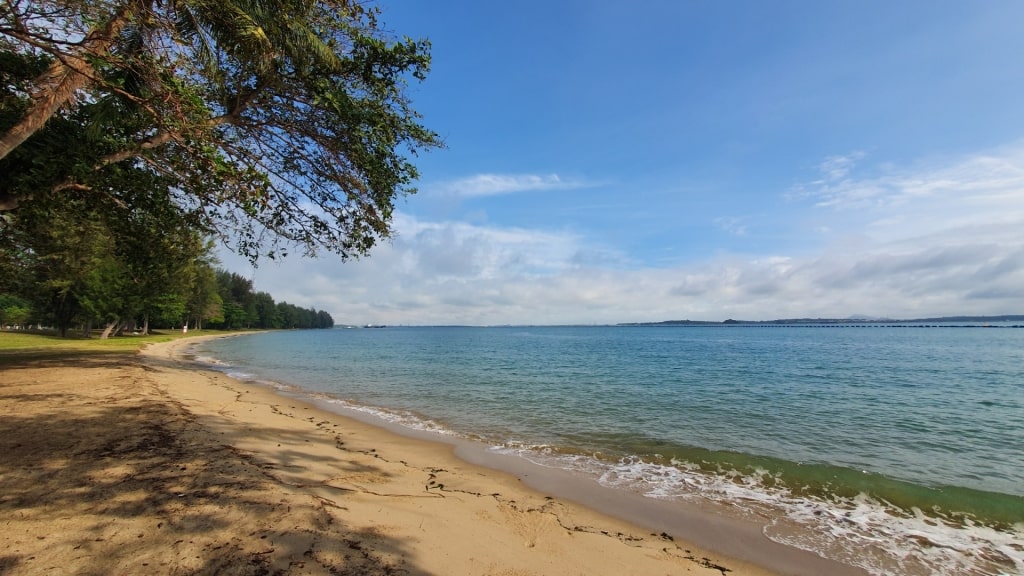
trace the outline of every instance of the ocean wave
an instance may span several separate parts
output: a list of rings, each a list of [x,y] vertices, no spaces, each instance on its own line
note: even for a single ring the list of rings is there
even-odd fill
[[[314,397],[318,400],[346,409],[369,415],[389,423],[396,424],[413,430],[424,431],[449,436],[458,435],[448,428],[437,422],[409,411],[387,409],[365,405],[334,397],[321,394]]]
[[[614,461],[602,459],[600,455],[568,454],[550,445],[532,445],[521,442],[504,442],[491,447],[495,452],[517,456],[543,466],[567,469],[589,475],[603,486],[636,492],[655,499],[687,501],[705,500],[732,508],[743,516],[764,519],[764,535],[774,541],[802,549],[857,567],[877,576],[899,574],[907,576],[946,575],[1008,576],[1024,574],[1024,520],[1016,525],[996,528],[967,518],[942,519],[937,513],[926,514],[919,509],[906,510],[863,493],[851,497],[798,494],[786,486],[779,474],[760,467],[743,472],[725,468],[710,474],[705,467],[688,461],[672,460],[666,464],[628,456]]]

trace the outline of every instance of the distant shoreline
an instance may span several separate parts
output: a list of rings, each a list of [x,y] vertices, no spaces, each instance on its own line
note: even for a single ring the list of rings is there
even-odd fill
[[[650,322],[539,324],[491,324],[485,325],[463,324],[404,324],[382,325],[337,325],[334,329],[395,328],[514,328],[545,327],[746,327],[861,327],[906,328],[934,327],[951,328],[1024,328],[1024,315],[1001,315],[997,316],[957,316],[911,319],[873,318],[804,318],[763,320],[740,320],[728,319],[723,321],[679,320],[654,321]],[[1014,325],[993,325],[993,323],[1020,322]]]
[[[729,319],[724,321],[671,320],[655,322],[618,323],[614,326],[762,326],[857,327],[917,328],[924,327],[1001,327],[1020,328],[1024,327],[1024,315],[1002,315],[998,316],[958,316],[912,319],[864,318],[804,318],[755,321]],[[1008,326],[994,326],[990,324],[1000,322],[1020,322],[1023,324]]]

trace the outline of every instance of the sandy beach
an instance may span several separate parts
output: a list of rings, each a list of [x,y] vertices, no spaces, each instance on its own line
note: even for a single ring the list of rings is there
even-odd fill
[[[531,488],[514,475],[466,462],[447,444],[410,438],[193,365],[179,357],[188,339],[152,346],[141,354],[34,356],[6,361],[0,370],[0,574],[410,574],[519,576],[549,574],[732,574],[814,573],[822,567],[796,553],[789,562],[800,570],[768,570],[687,542],[677,534],[653,531],[591,510],[557,494]]]

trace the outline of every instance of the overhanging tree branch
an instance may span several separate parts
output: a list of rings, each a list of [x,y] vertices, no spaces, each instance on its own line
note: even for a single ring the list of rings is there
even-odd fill
[[[355,0],[113,0],[112,4],[59,0],[25,0],[27,21],[37,23],[65,16],[64,30],[74,30],[81,21],[107,22],[107,44],[101,45],[101,31],[87,33],[90,49],[56,46],[51,52],[21,43],[21,75],[0,84],[3,102],[24,102],[6,110],[6,129],[40,114],[45,64],[76,79],[79,98],[70,97],[49,111],[50,120],[0,160],[0,210],[9,199],[35,205],[59,201],[65,193],[119,207],[95,192],[110,193],[128,209],[137,210],[144,197],[125,198],[112,181],[129,174],[150,173],[195,226],[237,235],[239,251],[252,258],[278,240],[298,243],[309,255],[323,248],[347,258],[365,255],[377,239],[389,236],[395,198],[412,192],[418,173],[407,157],[441,144],[438,136],[421,125],[405,94],[407,78],[423,79],[429,65],[429,45],[426,41],[390,40],[376,26],[376,9]],[[41,61],[41,53],[79,56],[78,69],[64,61]],[[51,2],[68,9],[59,16],[46,12]],[[105,18],[99,11],[118,9]],[[42,28],[28,31],[46,36]]]
[[[5,157],[44,125],[58,109],[72,99],[75,93],[88,85],[94,72],[90,59],[103,57],[109,50],[122,30],[127,26],[134,15],[146,7],[145,0],[129,0],[122,5],[104,25],[88,33],[76,52],[65,54],[54,60],[49,69],[34,80],[35,89],[31,95],[32,105],[21,121],[6,131],[0,138],[0,160]]]

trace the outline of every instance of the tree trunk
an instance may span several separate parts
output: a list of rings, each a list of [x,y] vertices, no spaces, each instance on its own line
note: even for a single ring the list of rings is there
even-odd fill
[[[120,320],[113,320],[115,321],[108,322],[105,328],[100,337],[101,341],[102,340],[108,339],[111,334],[115,332],[120,325]]]
[[[148,314],[144,316],[143,325],[141,332],[142,335],[148,335],[149,333],[149,319]]]
[[[144,0],[126,0],[103,26],[91,30],[81,42],[81,47],[76,53],[63,55],[52,63],[47,71],[37,77],[33,82],[34,88],[31,95],[32,104],[22,120],[6,131],[0,138],[0,160],[6,156],[42,127],[60,107],[72,99],[76,92],[94,81],[94,70],[88,59],[92,57],[106,58],[115,39],[138,11],[145,6]]]

